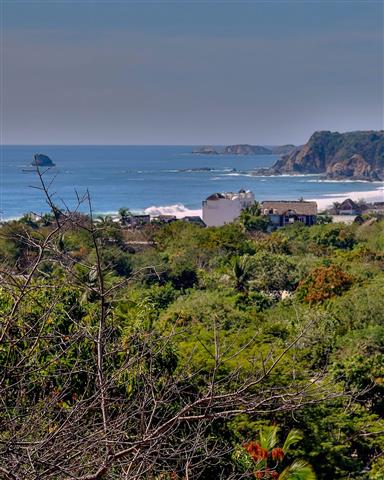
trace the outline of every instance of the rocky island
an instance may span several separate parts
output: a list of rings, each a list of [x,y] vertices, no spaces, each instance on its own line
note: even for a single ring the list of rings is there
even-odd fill
[[[44,154],[35,154],[33,158],[33,160],[31,164],[32,166],[47,167],[51,167],[56,165],[54,163],[51,159],[51,158]]]
[[[231,145],[224,147],[222,154],[229,155],[268,155],[273,154],[271,150],[262,146],[245,144],[239,144],[235,145]]]
[[[211,146],[203,146],[197,148],[192,151],[193,154],[212,155],[216,155],[220,153],[213,147]]]
[[[268,155],[275,154],[280,155],[290,153],[297,148],[293,145],[288,145],[267,147],[258,145],[242,144],[235,144],[226,146],[220,149],[217,149],[211,146],[204,146],[194,149],[192,153],[196,154],[213,155]]]
[[[326,179],[343,180],[347,179],[356,180],[375,181],[384,179],[384,131],[359,131],[343,133],[324,131],[319,131],[314,133],[306,144],[296,149],[288,155],[282,156],[271,168],[254,171],[253,174],[268,174],[272,175],[287,174],[322,174]]]

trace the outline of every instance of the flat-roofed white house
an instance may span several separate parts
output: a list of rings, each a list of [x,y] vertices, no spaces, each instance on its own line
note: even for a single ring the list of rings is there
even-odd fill
[[[230,192],[222,193],[215,193],[206,198],[202,203],[202,214],[204,223],[208,226],[220,226],[232,222],[239,217],[242,210],[254,204],[255,200],[254,194],[250,191],[241,190],[237,193]]]

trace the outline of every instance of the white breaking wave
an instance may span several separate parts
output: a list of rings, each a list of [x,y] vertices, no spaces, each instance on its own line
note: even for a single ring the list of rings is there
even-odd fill
[[[247,177],[251,177],[254,175],[247,173],[228,173],[224,175],[227,176],[236,176]]]
[[[309,183],[335,183],[339,184],[344,183],[361,183],[368,184],[366,183],[373,184],[380,184],[384,183],[380,181],[358,180],[351,180],[347,179],[343,180],[320,179],[314,179],[312,180],[307,180],[304,182]]]
[[[175,205],[157,206],[152,206],[145,209],[144,212],[152,216],[165,215],[173,215],[178,218],[182,218],[186,216],[202,216],[202,209],[189,209],[182,204],[173,204]]]

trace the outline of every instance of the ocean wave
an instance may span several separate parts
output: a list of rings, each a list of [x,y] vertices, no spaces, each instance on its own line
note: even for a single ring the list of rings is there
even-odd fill
[[[202,209],[189,209],[184,205],[180,203],[180,204],[169,205],[157,206],[154,205],[144,209],[144,212],[152,216],[165,215],[173,215],[177,217],[177,218],[181,218],[187,216],[202,216]]]
[[[382,184],[382,182],[380,181],[359,180],[351,180],[347,179],[343,180],[320,179],[314,179],[312,180],[307,180],[304,182],[309,183],[334,183],[338,184],[347,183],[355,183],[374,184]]]
[[[238,173],[256,178],[278,178],[282,177],[283,178],[287,178],[306,177],[313,177],[320,176],[320,174],[268,174],[257,174],[256,171],[250,170],[252,171],[246,172],[238,172]],[[318,180],[314,180],[312,181],[316,181]]]
[[[247,177],[251,177],[255,176],[249,173],[234,172],[232,173],[228,173],[224,175],[227,176],[234,176],[238,177],[236,176]]]
[[[147,169],[149,170],[142,169],[138,170],[134,169],[126,170],[121,170],[121,173],[126,174],[141,174],[176,173],[223,173],[234,172],[237,170],[232,167],[212,168],[214,167],[189,167],[191,168],[167,169]]]

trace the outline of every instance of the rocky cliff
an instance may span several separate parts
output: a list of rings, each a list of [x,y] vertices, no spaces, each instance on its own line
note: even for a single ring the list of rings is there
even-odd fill
[[[284,156],[273,165],[269,173],[274,174],[324,174],[326,178],[341,180],[346,178],[356,180],[384,180],[384,131],[360,131],[344,133],[325,131],[320,131],[314,133],[305,145],[295,150],[291,154]]]

